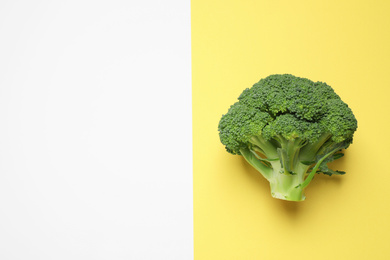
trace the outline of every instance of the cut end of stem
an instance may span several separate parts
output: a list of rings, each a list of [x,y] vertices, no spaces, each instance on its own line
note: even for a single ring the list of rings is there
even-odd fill
[[[305,197],[304,192],[302,187],[295,184],[297,183],[296,176],[284,176],[283,175],[282,180],[277,180],[270,183],[271,193],[272,197],[283,200],[292,201],[304,201]],[[290,179],[290,183],[286,182]]]
[[[299,202],[300,201],[304,201],[305,199],[305,197],[303,193],[301,196],[290,196],[282,193],[276,192],[272,192],[272,197],[278,199],[288,201],[295,201]]]

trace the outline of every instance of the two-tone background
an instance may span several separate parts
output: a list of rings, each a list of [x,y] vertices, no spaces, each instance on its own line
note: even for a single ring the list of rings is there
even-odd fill
[[[266,259],[389,259],[390,208],[388,132],[389,127],[390,5],[387,1],[228,1],[180,0],[160,1],[47,1],[0,0],[0,260],[29,259]],[[354,112],[359,123],[354,142],[334,167],[348,172],[345,176],[317,176],[306,190],[307,200],[300,203],[283,202],[270,197],[268,183],[239,157],[228,154],[219,142],[217,127],[220,118],[243,90],[262,78],[275,73],[287,73],[329,83]]]

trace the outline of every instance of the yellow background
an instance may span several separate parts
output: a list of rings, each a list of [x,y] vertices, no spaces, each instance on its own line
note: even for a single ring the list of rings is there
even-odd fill
[[[193,119],[194,161],[194,241],[195,259],[276,259],[390,259],[390,140],[389,129],[390,97],[390,1],[268,1],[192,0]],[[240,157],[228,154],[220,143],[217,130],[219,119],[236,100],[243,89],[250,87],[260,79],[274,73],[290,73],[294,75],[328,83],[352,109],[358,120],[359,127],[353,143],[346,152],[346,156],[333,164],[334,168],[348,172],[343,176],[331,176],[318,175],[306,189],[306,201],[297,203],[278,200],[271,197],[268,183]]]

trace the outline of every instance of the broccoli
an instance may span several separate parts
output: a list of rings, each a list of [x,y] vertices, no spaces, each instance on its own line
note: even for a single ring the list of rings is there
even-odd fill
[[[301,201],[305,199],[304,190],[311,181],[316,173],[322,173],[328,175],[340,175],[346,173],[342,171],[334,171],[328,167],[328,163],[343,157],[342,149],[346,149],[352,143],[353,135],[357,127],[357,120],[348,105],[343,102],[330,86],[322,82],[317,82],[287,74],[275,74],[262,79],[251,88],[245,89],[239,97],[237,102],[231,106],[226,114],[222,115],[218,127],[221,142],[229,153],[242,156],[270,182],[271,193],[274,198],[292,201]]]

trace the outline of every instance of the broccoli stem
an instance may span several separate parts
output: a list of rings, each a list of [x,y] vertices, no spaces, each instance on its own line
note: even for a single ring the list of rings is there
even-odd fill
[[[303,164],[298,162],[294,165],[295,173],[294,175],[290,173],[286,173],[279,162],[271,162],[273,169],[273,173],[271,178],[269,179],[271,191],[272,196],[279,199],[293,201],[301,201],[305,200],[304,189],[300,184],[304,181],[304,178],[309,166]]]
[[[303,143],[305,143],[300,139],[298,138],[290,140],[287,140],[281,137],[279,138],[278,138],[281,144],[281,148],[277,148],[278,153],[281,160],[281,163],[284,169],[284,171],[286,171],[292,174],[295,174],[295,165],[297,164],[298,160],[298,156]]]
[[[304,178],[308,169],[310,166],[303,164],[298,161],[295,161],[291,168],[294,169],[294,172],[290,172],[286,170],[283,166],[283,162],[279,160],[272,160],[267,163],[271,164],[272,168],[269,167],[254,154],[254,152],[247,148],[244,148],[239,151],[250,165],[251,165],[263,175],[270,183],[271,193],[274,198],[293,201],[303,201],[305,198],[303,188],[300,184],[304,183]],[[297,150],[301,147],[297,146]]]
[[[240,149],[240,151],[242,155],[250,165],[251,165],[257,170],[268,180],[272,175],[272,170],[271,168],[267,166],[253,154],[251,150],[247,148]]]
[[[287,140],[283,137],[279,136],[271,141],[266,140],[261,137],[252,137],[251,142],[252,146],[240,149],[241,155],[245,158],[247,162],[260,172],[270,183],[271,193],[274,198],[292,201],[301,201],[305,200],[304,190],[311,181],[323,161],[330,156],[339,150],[341,146],[337,145],[335,148],[326,144],[330,136],[329,134],[323,134],[316,143],[307,143],[298,138]],[[308,171],[312,164],[306,162],[312,162],[318,154],[324,151],[327,151],[325,155],[319,159],[310,173]],[[267,159],[261,158],[255,151],[261,152]]]
[[[254,136],[248,141],[251,143],[261,150],[263,154],[267,156],[269,158],[277,158],[278,156],[278,154],[275,145],[271,142],[266,140],[260,136]]]
[[[327,140],[328,141],[331,136],[329,133],[323,133],[316,142],[307,144],[303,147],[302,148],[300,152],[300,158],[298,158],[302,161],[310,161],[314,159],[316,155],[319,150],[324,144]]]
[[[312,170],[301,185],[299,185],[303,188],[305,188],[311,181],[314,177],[314,176],[322,162],[328,157],[333,154],[339,150],[341,149],[338,147],[325,155],[318,161]]]

